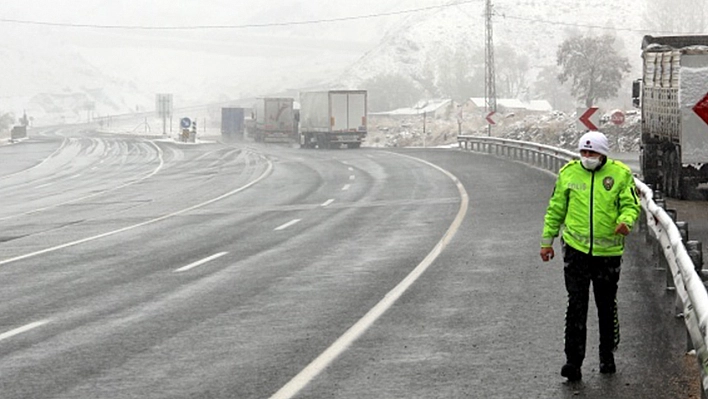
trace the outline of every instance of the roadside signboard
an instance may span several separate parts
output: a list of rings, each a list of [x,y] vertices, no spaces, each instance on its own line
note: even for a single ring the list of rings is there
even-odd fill
[[[599,130],[600,120],[598,113],[597,114],[598,108],[596,107],[592,107],[588,108],[581,108],[577,109],[578,120],[578,124],[579,130],[586,130],[595,131]]]
[[[156,94],[156,112],[160,118],[168,118],[172,116],[173,102],[173,98],[172,94]]]
[[[616,125],[622,125],[625,121],[625,117],[624,113],[620,110],[617,110],[611,114],[610,119],[611,122]]]
[[[485,118],[487,122],[491,125],[496,125],[499,121],[500,116],[494,111],[493,111],[488,114],[487,114]]]

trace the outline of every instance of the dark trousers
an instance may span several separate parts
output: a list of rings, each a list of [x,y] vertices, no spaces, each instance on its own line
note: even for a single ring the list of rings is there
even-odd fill
[[[565,283],[568,294],[568,301],[565,324],[565,353],[568,362],[581,366],[585,356],[587,329],[587,319],[589,296],[589,287],[592,282],[594,296],[597,309],[600,340],[599,350],[600,354],[613,352],[619,342],[619,325],[616,300],[617,286],[620,275],[621,263],[621,256],[604,257],[590,256],[564,244],[563,251]]]

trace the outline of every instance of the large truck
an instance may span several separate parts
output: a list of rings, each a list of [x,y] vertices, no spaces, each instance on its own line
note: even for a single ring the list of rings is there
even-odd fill
[[[634,104],[641,108],[641,140],[640,163],[643,181],[661,191],[669,197],[683,199],[708,199],[708,36],[667,36],[659,37],[645,36],[642,43],[643,77],[634,83],[633,90]]]
[[[222,139],[227,142],[231,142],[243,139],[245,127],[245,112],[244,108],[230,107],[225,107],[221,109],[221,131]]]
[[[258,142],[268,142],[295,143],[297,138],[296,134],[297,130],[296,114],[294,110],[294,98],[269,97],[271,98],[258,98],[252,109],[252,121],[249,127],[248,135]]]
[[[323,149],[339,147],[344,144],[349,148],[359,148],[364,141],[367,134],[367,92],[363,90],[329,90],[331,91],[307,92],[300,93],[300,144],[302,148],[319,148]]]

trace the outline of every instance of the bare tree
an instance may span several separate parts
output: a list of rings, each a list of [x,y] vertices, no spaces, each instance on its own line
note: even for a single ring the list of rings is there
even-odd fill
[[[372,111],[388,111],[397,108],[410,106],[420,100],[423,91],[410,79],[399,74],[382,74],[371,78],[361,84],[368,92],[369,106]]]
[[[536,80],[533,85],[533,97],[549,101],[554,109],[566,111],[571,111],[574,107],[574,100],[570,93],[570,89],[558,80],[559,70],[556,65],[549,65],[542,68],[538,75]]]
[[[509,45],[500,45],[496,50],[495,55],[497,92],[500,97],[518,98],[521,93],[527,89],[526,78],[530,63],[529,59],[526,55],[520,54]]]
[[[15,118],[14,114],[10,113],[4,113],[0,112],[0,131],[8,131],[11,126],[15,123]]]
[[[590,107],[601,99],[608,99],[616,97],[624,76],[631,68],[628,59],[620,56],[614,46],[614,37],[609,35],[601,36],[574,36],[564,41],[559,47],[557,54],[557,63],[562,69],[557,79],[562,83],[570,80],[571,88],[571,94],[580,101],[584,102],[585,106]]]

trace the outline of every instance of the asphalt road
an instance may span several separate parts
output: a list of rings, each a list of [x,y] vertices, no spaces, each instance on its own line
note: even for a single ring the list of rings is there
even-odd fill
[[[542,264],[537,253],[543,213],[555,178],[545,172],[516,163],[454,150],[302,150],[277,146],[207,143],[191,145],[134,137],[104,136],[65,128],[33,133],[31,140],[0,148],[2,204],[0,211],[0,388],[3,398],[511,398],[637,398],[689,397],[696,360],[684,355],[685,335],[681,321],[673,317],[673,295],[663,290],[663,275],[647,263],[648,249],[638,234],[633,237],[625,262],[619,295],[624,340],[617,355],[618,373],[610,377],[597,374],[596,323],[591,311],[588,352],[582,384],[568,384],[557,374],[563,362],[562,339],[565,298],[560,260]]]

